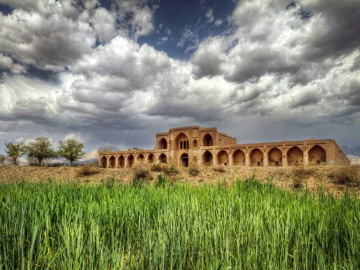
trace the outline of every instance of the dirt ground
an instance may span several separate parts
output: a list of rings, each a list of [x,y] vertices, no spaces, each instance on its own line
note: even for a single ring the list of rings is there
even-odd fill
[[[252,167],[221,167],[223,170],[216,170],[220,167],[207,167],[199,169],[200,173],[196,176],[190,176],[188,168],[179,169],[179,173],[171,174],[166,177],[172,181],[177,181],[187,183],[193,185],[200,185],[204,183],[216,184],[224,180],[229,187],[233,181],[245,179],[255,174],[258,181],[269,181],[270,178],[272,183],[279,187],[290,190],[297,189],[303,189],[307,186],[309,190],[316,192],[323,188],[327,191],[334,194],[341,194],[345,191],[351,191],[360,196],[360,165],[346,166],[320,166],[304,168]],[[56,167],[42,167],[4,165],[0,167],[0,182],[7,183],[25,180],[31,182],[70,182],[94,184],[101,183],[112,177],[115,182],[128,183],[132,181],[135,169],[111,169],[95,168],[99,172],[90,176],[78,176],[81,167],[70,167],[66,166]],[[154,182],[160,172],[151,172],[151,178],[150,183]],[[348,173],[344,178],[344,171]],[[340,176],[343,181],[339,181]]]

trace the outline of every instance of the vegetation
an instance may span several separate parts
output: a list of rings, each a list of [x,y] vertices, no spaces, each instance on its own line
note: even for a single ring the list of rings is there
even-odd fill
[[[64,158],[69,161],[71,166],[73,166],[73,162],[78,160],[78,159],[86,154],[87,153],[83,152],[84,144],[74,139],[68,139],[64,141],[59,141],[59,150],[58,152],[59,156]]]
[[[145,150],[143,148],[133,147],[132,148],[128,148],[128,151],[138,151]]]
[[[37,159],[40,167],[41,165],[43,160],[45,160],[57,157],[57,153],[53,150],[52,145],[49,139],[45,137],[38,137],[36,138],[35,138],[34,142],[28,143],[30,144],[26,147],[27,151],[28,157],[32,157]]]
[[[77,175],[78,177],[89,176],[96,174],[100,172],[100,169],[96,166],[92,165],[94,164],[89,163],[81,166],[77,169]]]
[[[291,269],[357,269],[360,263],[360,201],[354,196],[346,194],[341,198],[324,194],[314,195],[306,191],[292,192],[281,190],[270,184],[260,184],[253,179],[235,182],[232,188],[227,188],[223,183],[213,186],[194,187],[177,183],[170,186],[162,175],[156,186],[142,185],[135,187],[116,184],[113,178],[108,179],[101,185],[93,186],[49,183],[37,184],[22,182],[10,184],[0,184],[0,269],[110,269],[127,268],[150,269]]]
[[[192,165],[189,169],[189,173],[190,175],[195,177],[196,176],[200,174],[200,168],[199,170],[198,166]]]
[[[7,143],[5,143],[6,149],[5,151],[11,160],[14,165],[17,165],[18,158],[26,153],[26,149],[25,148],[24,143],[19,143],[15,144],[11,142]]]
[[[0,155],[0,165],[3,165],[4,164],[6,160],[6,156],[2,155]]]

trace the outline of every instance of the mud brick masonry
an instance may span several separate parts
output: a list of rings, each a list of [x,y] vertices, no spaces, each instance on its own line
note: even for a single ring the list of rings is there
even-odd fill
[[[106,152],[100,152],[99,165],[106,168],[130,168],[140,163],[148,164],[153,162],[170,163],[180,167],[187,167],[193,164],[200,166],[262,166],[266,167],[273,166],[279,166],[283,167],[301,165],[309,166],[324,165],[350,165],[349,160],[334,140],[330,139],[309,139],[301,141],[291,141],[271,142],[244,144],[237,144],[236,139],[218,131],[215,127],[207,128],[196,126],[171,128],[169,132],[159,133],[156,134],[156,147],[152,150],[141,150]]]

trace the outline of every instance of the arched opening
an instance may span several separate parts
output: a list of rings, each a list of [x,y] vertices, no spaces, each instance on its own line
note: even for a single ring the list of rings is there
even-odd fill
[[[167,163],[167,157],[163,152],[159,157],[159,161],[162,163]]]
[[[100,161],[101,167],[106,168],[107,166],[107,159],[104,155],[101,159],[101,163]]]
[[[185,154],[182,154],[180,158],[180,162],[182,167],[188,167],[188,162],[189,164],[188,159],[188,154],[184,153]]]
[[[203,146],[213,146],[213,140],[211,135],[210,134],[206,134],[203,138]]]
[[[129,155],[127,159],[128,161],[128,166],[126,167],[131,168],[132,168],[134,164],[134,160],[135,160],[133,155]]]
[[[236,166],[245,166],[245,153],[242,151],[238,149],[239,150],[236,150],[233,154],[233,165]]]
[[[188,138],[184,133],[180,133],[176,138],[175,141],[177,148],[177,150],[185,149],[189,149],[189,142]]]
[[[295,146],[290,149],[287,154],[287,160],[288,166],[295,166],[302,165],[303,163],[303,151],[299,148]]]
[[[252,150],[250,154],[250,158],[251,166],[263,166],[263,154],[260,150],[256,148],[257,149]]]
[[[218,165],[222,165],[227,166],[229,163],[229,158],[228,154],[225,150],[221,150],[217,155],[217,163]]]
[[[325,165],[326,163],[326,154],[325,150],[321,147],[317,145],[313,147],[312,147],[308,153],[309,161],[310,165]]]
[[[208,151],[206,151],[203,155],[202,157],[203,165],[207,166],[211,166],[213,163],[213,155]]]
[[[125,168],[125,160],[124,156],[121,155],[118,160],[118,164],[119,168]]]
[[[154,156],[151,152],[148,156],[148,161],[149,163],[153,163],[154,161]]]
[[[193,148],[196,149],[198,148],[198,142],[195,138],[193,141]]]
[[[198,158],[197,157],[193,157],[193,164],[197,165],[198,161]]]
[[[268,166],[281,166],[282,164],[282,152],[277,148],[272,148],[268,153]]]
[[[143,163],[145,159],[143,154],[141,154],[137,157],[137,161],[140,163]]]
[[[164,138],[162,138],[159,142],[159,148],[162,149],[167,149],[167,140]]]
[[[116,160],[114,156],[111,156],[109,160],[109,168],[115,168]]]

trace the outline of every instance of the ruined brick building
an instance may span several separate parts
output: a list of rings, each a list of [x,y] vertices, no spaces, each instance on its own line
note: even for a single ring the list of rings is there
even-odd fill
[[[301,165],[350,165],[349,160],[334,140],[330,139],[309,139],[301,141],[292,141],[270,142],[246,144],[237,144],[236,139],[227,135],[228,134],[218,132],[216,128],[207,128],[196,126],[171,128],[169,132],[159,133],[156,134],[156,145],[153,150],[105,152],[101,152],[99,160],[100,166],[107,168],[130,168],[139,163],[150,163],[155,162],[170,163],[180,167],[187,167],[192,164],[203,166],[211,166],[215,165],[230,166],[283,166],[281,167]]]

